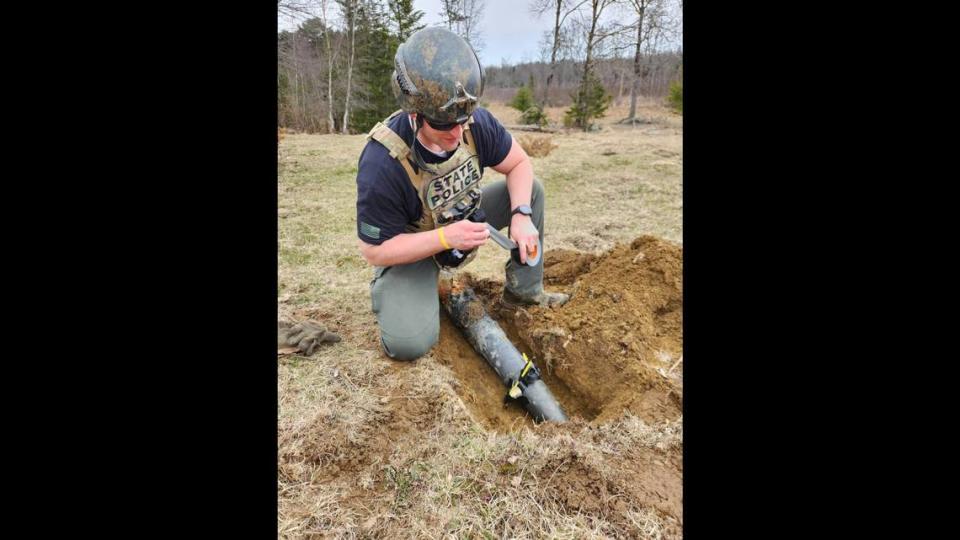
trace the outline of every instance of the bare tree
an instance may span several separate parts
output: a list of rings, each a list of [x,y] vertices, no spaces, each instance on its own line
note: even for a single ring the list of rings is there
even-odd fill
[[[291,19],[299,20],[313,16],[310,4],[308,0],[278,0],[278,14],[285,16]]]
[[[478,54],[484,46],[482,34],[479,28],[485,7],[485,0],[442,0],[442,9],[440,16],[449,29],[464,38]]]
[[[293,32],[285,32],[278,35],[278,83],[278,91],[282,85],[288,89],[280,96],[284,117],[280,120],[286,124],[310,132],[325,131],[324,122],[320,119],[327,115],[324,97],[324,87],[323,26],[319,19],[315,17],[306,20]]]
[[[583,69],[577,98],[581,100],[587,96],[591,77],[593,73],[595,56],[603,40],[617,33],[602,27],[600,23],[604,10],[619,0],[589,0],[589,11],[582,23],[586,30],[585,43],[585,53]],[[580,126],[585,130],[589,129],[589,120]],[[580,104],[582,108],[585,104]]]
[[[328,83],[327,87],[328,115],[328,133],[335,133],[335,123],[333,113],[334,108],[333,101],[333,55],[330,37],[331,30],[330,27],[328,13],[329,0],[318,0],[320,7],[320,20],[323,26],[323,34],[328,66]]]
[[[629,44],[634,48],[633,71],[633,80],[631,86],[631,101],[629,115],[623,122],[633,122],[636,118],[636,105],[641,83],[650,73],[649,54],[658,49],[662,39],[669,39],[674,37],[676,33],[676,18],[667,0],[629,0],[627,4],[636,18],[632,25],[626,26],[625,29],[634,30],[632,43]],[[648,53],[645,60],[644,52]]]
[[[543,103],[549,106],[549,88],[554,78],[556,69],[557,55],[560,50],[562,45],[561,36],[561,30],[568,16],[582,6],[588,0],[581,0],[575,3],[575,0],[533,0],[529,8],[530,12],[538,17],[543,14],[549,11],[553,11],[555,15],[554,19],[553,36],[551,44],[550,67],[550,71],[544,86]]]
[[[358,4],[357,0],[338,0],[344,12],[346,18],[347,30],[350,39],[349,52],[349,56],[347,68],[347,78],[344,105],[344,111],[341,132],[348,135],[352,77],[354,65],[355,47],[356,23],[356,16],[358,8]]]
[[[481,22],[485,8],[485,0],[461,0],[463,7],[464,20],[463,21],[463,36],[478,53],[484,48],[484,42],[480,28]]]

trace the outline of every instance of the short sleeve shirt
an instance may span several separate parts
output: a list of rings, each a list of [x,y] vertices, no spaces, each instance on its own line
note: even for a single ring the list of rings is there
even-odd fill
[[[391,157],[388,150],[377,141],[369,140],[359,158],[357,178],[357,227],[358,237],[368,244],[379,245],[406,230],[407,225],[418,221],[422,213],[422,203],[403,166],[395,159]],[[479,155],[481,177],[485,167],[497,165],[505,159],[512,145],[512,138],[506,130],[486,109],[478,108],[473,111],[474,122],[470,127]],[[403,139],[409,147],[414,141],[414,133],[407,114],[401,113],[389,122],[388,127]],[[447,158],[435,154],[416,141],[417,148],[426,163],[431,164],[444,162]]]

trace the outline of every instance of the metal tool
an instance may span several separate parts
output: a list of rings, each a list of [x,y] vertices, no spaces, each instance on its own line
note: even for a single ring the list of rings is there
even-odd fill
[[[521,262],[519,255],[519,249],[517,245],[514,241],[503,234],[495,228],[490,223],[486,223],[492,239],[503,248],[511,251],[512,256],[517,263]],[[535,266],[540,260],[542,253],[541,244],[538,237],[537,245],[532,252],[528,249],[526,265],[531,266]]]

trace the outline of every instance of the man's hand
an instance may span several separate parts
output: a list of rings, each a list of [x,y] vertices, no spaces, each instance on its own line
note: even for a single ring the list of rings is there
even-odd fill
[[[530,217],[522,214],[516,214],[512,216],[510,228],[510,236],[517,244],[522,264],[526,264],[528,250],[532,252],[537,249],[539,238],[539,232],[533,224]]]
[[[489,231],[485,223],[479,223],[466,220],[461,220],[449,225],[444,226],[444,236],[448,244],[451,248],[463,251],[472,249],[485,243],[489,236]]]

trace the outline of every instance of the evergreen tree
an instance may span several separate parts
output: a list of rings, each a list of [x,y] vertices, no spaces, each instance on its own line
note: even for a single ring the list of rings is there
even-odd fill
[[[527,85],[520,87],[514,97],[507,105],[521,112],[520,121],[525,124],[533,124],[543,126],[548,123],[548,119],[546,115],[543,111],[542,105],[536,102],[534,80],[531,74]]]
[[[519,88],[517,92],[507,105],[521,112],[524,112],[534,106],[533,89],[526,85]]]
[[[394,69],[394,55],[399,44],[397,36],[390,33],[387,26],[389,20],[378,0],[366,0],[362,2],[357,23],[357,69],[358,85],[358,98],[356,106],[351,115],[351,126],[355,132],[365,132],[398,108],[397,102],[392,89],[391,77]]]
[[[420,10],[414,10],[413,5],[413,0],[387,0],[389,11],[396,29],[396,34],[394,34],[400,42],[404,41],[415,32],[426,26],[418,23],[425,14]]]
[[[573,95],[574,103],[565,113],[564,124],[569,127],[573,126],[581,128],[585,131],[589,130],[593,119],[603,117],[607,108],[614,97],[608,93],[598,78],[592,72],[588,77],[586,87]]]
[[[669,91],[668,100],[669,105],[682,115],[683,110],[682,83],[682,67],[681,65],[680,74],[680,78],[671,82]]]

